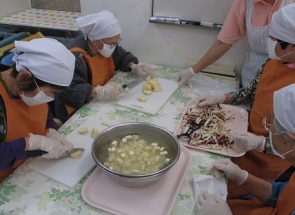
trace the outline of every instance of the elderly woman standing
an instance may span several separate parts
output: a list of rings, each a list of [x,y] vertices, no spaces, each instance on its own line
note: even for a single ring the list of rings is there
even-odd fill
[[[111,12],[105,10],[98,13],[85,16],[77,19],[76,22],[83,35],[77,37],[74,41],[69,43],[67,46],[74,54],[76,58],[75,72],[73,80],[70,86],[58,94],[55,103],[55,110],[58,118],[64,122],[78,109],[88,102],[93,98],[104,99],[117,99],[123,91],[121,84],[111,83],[107,82],[114,76],[114,70],[131,71],[136,74],[141,75],[147,72],[152,76],[154,76],[153,69],[147,65],[138,65],[138,59],[118,45],[121,40],[121,30],[119,22]]]
[[[200,215],[229,215],[233,214],[244,215],[290,215],[295,213],[295,200],[294,196],[295,188],[295,172],[288,181],[284,182],[267,181],[254,176],[241,168],[228,159],[221,159],[214,162],[208,169],[214,172],[217,177],[226,177],[253,195],[251,199],[246,200],[238,199],[232,199],[225,201],[213,195],[209,194],[204,190],[196,205],[196,208]],[[261,146],[266,148],[269,147],[273,154],[284,159],[295,167],[295,120],[294,116],[295,98],[295,83],[279,90],[274,93],[273,106],[273,111],[265,117],[262,123],[269,134],[270,142]],[[254,143],[249,142],[243,147],[250,147]]]
[[[54,93],[58,92],[70,84],[73,78],[75,59],[74,55],[62,44],[55,40],[46,38],[35,39],[28,42],[16,41],[14,50],[15,54],[13,61],[16,63],[11,67],[0,66],[0,164],[0,183],[22,163],[27,157],[26,151],[35,150],[42,150],[47,152],[43,157],[49,159],[55,159],[60,157],[67,151],[72,150],[72,144],[60,136],[56,129],[57,128],[47,104],[54,99]]]
[[[232,5],[221,30],[217,38],[217,40],[199,62],[192,67],[181,71],[178,78],[180,82],[178,83],[181,85],[185,83],[197,73],[201,71],[219,59],[237,42],[247,34],[249,46],[248,47],[246,60],[243,66],[241,74],[242,81],[242,85],[245,86],[250,83],[255,76],[260,67],[268,58],[267,44],[266,39],[268,35],[268,29],[273,13],[287,5],[295,2],[294,0],[235,0]]]

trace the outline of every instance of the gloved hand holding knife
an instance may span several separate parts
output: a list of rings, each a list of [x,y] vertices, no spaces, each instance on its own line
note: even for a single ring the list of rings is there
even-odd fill
[[[70,151],[73,147],[73,146],[70,142],[66,141],[62,141],[55,138],[55,139],[46,136],[40,135],[35,135],[30,133],[28,139],[28,143],[27,154],[31,151],[37,150],[41,153],[43,150],[42,157],[49,159],[56,159],[62,157],[66,152]]]

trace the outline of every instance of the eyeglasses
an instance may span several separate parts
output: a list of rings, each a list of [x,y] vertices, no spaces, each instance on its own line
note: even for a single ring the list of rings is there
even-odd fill
[[[112,42],[114,43],[108,44],[104,43],[102,40],[99,40],[102,44],[107,45],[111,48],[112,48],[116,46],[120,43],[122,39],[121,38],[116,42]]]
[[[271,131],[272,135],[280,135],[286,140],[291,140],[291,139],[287,134],[288,131],[281,125],[275,117],[273,111],[270,114],[263,118],[262,123],[262,124],[267,131]]]
[[[262,124],[267,131],[268,131],[272,128],[274,128],[277,132],[278,133],[286,133],[287,131],[284,127],[280,125],[280,124],[275,117],[274,112],[273,114],[273,110],[269,115],[265,116],[262,121]]]

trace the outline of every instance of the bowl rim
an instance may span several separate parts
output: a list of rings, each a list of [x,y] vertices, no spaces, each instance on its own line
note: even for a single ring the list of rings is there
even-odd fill
[[[161,174],[162,173],[167,171],[175,165],[175,164],[179,159],[181,150],[180,145],[178,140],[174,135],[173,133],[162,127],[155,124],[143,122],[126,122],[122,123],[119,123],[109,127],[104,130],[98,135],[95,138],[92,143],[92,149],[91,147],[92,157],[96,164],[98,164],[103,170],[112,175],[113,175],[126,178],[146,178],[156,176]],[[94,146],[97,139],[102,135],[117,127],[121,127],[128,124],[129,125],[140,125],[151,126],[159,129],[165,132],[170,135],[175,142],[177,146],[177,153],[174,160],[170,164],[159,170],[158,171],[147,174],[130,175],[119,173],[115,171],[113,171],[104,166],[96,157],[94,151]]]

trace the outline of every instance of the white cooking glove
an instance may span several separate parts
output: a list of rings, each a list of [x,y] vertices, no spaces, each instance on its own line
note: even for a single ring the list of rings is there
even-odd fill
[[[222,199],[217,196],[209,194],[207,191],[203,190],[200,196],[199,197],[198,202],[196,202],[196,206],[197,214],[200,215],[232,215],[232,213],[227,203]]]
[[[266,140],[266,138],[265,137],[260,135],[260,136],[255,135],[249,132],[230,132],[230,134],[233,139],[235,143],[233,147],[235,151],[240,152],[238,153],[246,152],[250,150],[255,150],[260,152],[264,151]]]
[[[123,92],[124,91],[121,84],[113,83],[115,82],[112,82],[108,83],[103,86],[98,85],[98,86],[95,87],[95,90],[97,94],[97,98],[100,99],[116,99],[120,97],[120,96]]]
[[[42,150],[48,152],[47,154],[42,155],[43,158],[52,159],[56,159],[62,156],[66,151],[70,151],[72,148],[71,146],[62,144],[60,141],[52,139],[48,137],[41,135],[39,135],[29,134],[29,150]]]
[[[226,96],[224,95],[202,95],[196,98],[198,99],[195,99],[195,104],[196,102],[197,106],[202,107],[212,105],[214,105],[218,103],[220,104],[224,102],[226,98]]]
[[[192,67],[187,68],[189,69],[185,69],[179,72],[177,79],[178,83],[179,81],[179,86],[183,85],[185,83],[190,79],[196,75],[193,70]]]
[[[248,172],[239,168],[239,167],[230,160],[228,159],[221,159],[214,161],[208,168],[209,171],[213,171],[214,175],[218,178],[224,177],[225,176],[229,179],[236,183],[239,186],[243,184],[246,180],[248,176]]]
[[[155,76],[154,69],[151,67],[145,64],[139,64],[141,65],[135,64],[134,63],[131,67],[132,73],[136,74],[141,76],[147,73],[148,73],[151,78],[154,78]]]
[[[73,144],[69,142],[64,138],[61,136],[60,135],[58,131],[54,129],[48,129],[50,130],[46,133],[46,137],[48,137],[54,140],[60,141],[63,145],[67,145],[68,147],[72,149],[73,148]]]

